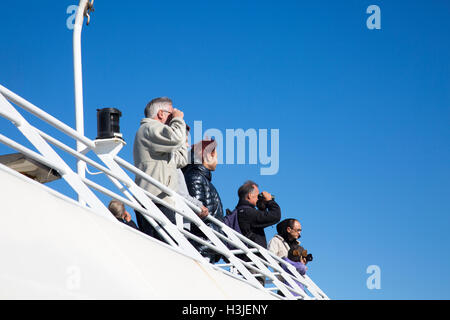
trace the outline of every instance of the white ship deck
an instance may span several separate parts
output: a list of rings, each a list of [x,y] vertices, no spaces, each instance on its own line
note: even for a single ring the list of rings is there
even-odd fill
[[[254,299],[258,300],[275,299],[271,295],[213,269],[150,237],[121,223],[116,223],[78,204],[23,176],[0,164],[0,191],[3,199],[2,203],[0,231],[0,241],[2,249],[2,265],[0,269],[0,299],[201,299]]]

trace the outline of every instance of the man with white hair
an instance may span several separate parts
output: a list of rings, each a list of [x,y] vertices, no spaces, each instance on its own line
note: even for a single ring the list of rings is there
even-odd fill
[[[187,163],[186,126],[183,112],[177,109],[173,108],[172,100],[166,97],[162,97],[154,99],[148,103],[145,109],[145,118],[141,120],[141,124],[136,134],[133,149],[133,155],[135,166],[167,187],[175,191],[177,190],[178,186],[177,168],[184,167]],[[146,180],[136,176],[136,182],[139,186],[165,201],[172,206],[174,203],[170,196]],[[161,239],[155,230],[139,212],[135,213],[140,230],[156,238]],[[162,205],[156,204],[172,223],[175,223],[175,212],[167,208]]]

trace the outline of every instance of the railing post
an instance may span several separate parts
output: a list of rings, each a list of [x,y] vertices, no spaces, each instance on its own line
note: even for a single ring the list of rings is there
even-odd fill
[[[84,136],[84,118],[83,95],[82,70],[81,45],[81,35],[84,19],[85,12],[88,5],[89,5],[88,0],[80,0],[76,15],[73,34],[73,45],[74,67],[74,78],[75,100],[75,107],[76,129],[80,135]],[[78,159],[77,162],[77,172],[81,178],[85,178],[86,163]],[[77,141],[76,144],[77,151],[83,151],[84,146],[81,142]],[[86,205],[86,203],[79,194],[78,196],[78,200],[81,205]]]

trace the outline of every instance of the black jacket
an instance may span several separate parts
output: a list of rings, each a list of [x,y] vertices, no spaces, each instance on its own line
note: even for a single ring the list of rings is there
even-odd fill
[[[129,226],[138,230],[139,230],[139,229],[136,224],[135,224],[133,220],[130,220],[129,222],[124,219],[117,219],[121,222]]]
[[[219,195],[216,189],[212,183],[212,175],[210,170],[209,170],[201,164],[191,164],[182,169],[184,174],[187,187],[190,195],[196,198],[202,202],[204,206],[208,208],[210,214],[214,217],[222,221],[223,221],[223,208],[221,200]]]
[[[182,169],[184,174],[187,187],[190,195],[201,201],[205,207],[207,207],[211,216],[223,222],[223,206],[219,195],[213,184],[211,183],[212,177],[211,171],[209,170],[201,164],[190,164]],[[196,235],[204,238],[203,234],[195,225],[191,225],[191,232]],[[201,251],[204,256],[211,256],[206,247],[196,244],[195,245]],[[206,224],[217,230],[219,229],[214,225]],[[218,255],[214,260],[221,259]]]
[[[267,241],[264,229],[279,222],[281,218],[281,210],[278,204],[273,200],[266,203],[266,210],[264,211],[259,210],[247,201],[241,199],[236,207],[238,211],[238,218],[239,226],[242,232],[242,234],[251,240],[265,248],[267,248]]]

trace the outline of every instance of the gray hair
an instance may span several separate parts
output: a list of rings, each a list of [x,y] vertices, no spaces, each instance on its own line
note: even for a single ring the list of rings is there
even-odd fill
[[[169,111],[169,109],[173,104],[171,99],[167,97],[159,97],[161,98],[156,98],[150,101],[147,105],[144,112],[146,117],[149,118],[155,118],[159,110],[162,110]]]
[[[254,188],[259,186],[253,181],[249,180],[248,180],[239,188],[238,192],[238,196],[240,200],[245,200],[246,196],[250,193],[254,193],[252,192],[256,189]]]
[[[125,207],[123,203],[117,200],[113,200],[109,203],[108,208],[113,215],[118,219],[121,219],[123,216],[125,212]]]

